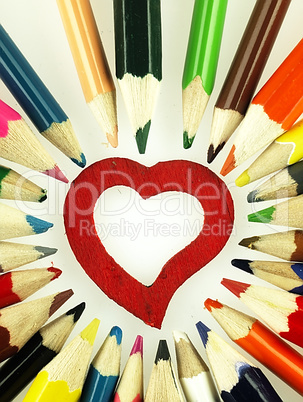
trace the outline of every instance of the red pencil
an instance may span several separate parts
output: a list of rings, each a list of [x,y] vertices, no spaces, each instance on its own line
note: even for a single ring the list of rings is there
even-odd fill
[[[240,127],[233,146],[221,170],[221,174],[225,175],[228,173],[262,148],[269,144],[285,131],[290,129],[291,127],[303,112],[303,39],[302,39],[257,94],[254,98]]]
[[[62,271],[59,269],[52,267],[46,268],[26,270],[11,272],[4,274],[0,276],[0,308],[2,308],[19,302],[25,299],[53,280],[57,278],[61,275]]]
[[[303,348],[303,296],[301,296],[281,290],[275,289],[243,283],[224,278],[221,283],[241,300],[246,305],[252,310],[272,329],[283,338]]]
[[[204,303],[205,307],[210,311],[213,316],[222,327],[230,338],[285,382],[303,396],[303,357],[294,349],[260,322],[254,318],[211,299],[207,299]]]

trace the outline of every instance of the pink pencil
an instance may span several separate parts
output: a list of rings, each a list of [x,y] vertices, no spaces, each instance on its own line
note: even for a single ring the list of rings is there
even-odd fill
[[[139,402],[143,401],[143,340],[142,336],[138,335],[136,339],[125,367],[120,381],[116,392],[114,398],[114,402]]]
[[[5,103],[0,100],[0,156],[8,160],[12,161],[60,180],[67,183],[68,181],[57,165],[51,157],[38,141],[33,133],[20,114]]]

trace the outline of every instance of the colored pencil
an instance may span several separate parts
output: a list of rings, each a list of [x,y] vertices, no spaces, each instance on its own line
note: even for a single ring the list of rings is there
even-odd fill
[[[303,158],[303,119],[301,119],[291,127],[291,129],[287,131],[280,136],[265,149],[255,160],[248,169],[243,172],[235,181],[236,185],[241,187],[250,183],[258,179],[284,168],[288,165],[291,165]]]
[[[48,268],[40,268],[28,270],[22,270],[15,272],[11,272],[0,275],[0,308],[6,307],[24,300],[44,286],[61,275],[62,271],[53,267]]]
[[[139,153],[145,153],[146,145],[152,117],[162,77],[161,9],[160,0],[114,0],[114,19],[115,41],[116,65],[116,74],[135,136]]]
[[[119,327],[115,326],[111,330],[95,357],[90,365],[81,396],[81,402],[108,402],[112,401],[113,395],[119,376],[120,370],[122,331]]]
[[[267,401],[267,402],[282,401],[262,371],[226,342],[222,338],[200,321],[196,325],[198,331],[204,346],[223,401],[230,402],[258,401],[262,402]]]
[[[52,158],[42,146],[19,113],[18,113],[4,102],[0,100],[0,157],[17,163],[55,178],[64,182],[68,182],[68,181]]]
[[[40,133],[75,163],[80,167],[84,167],[86,163],[85,158],[68,117],[57,102],[14,42],[5,30],[0,24],[0,45],[2,58],[0,64],[0,76],[4,83]]]
[[[294,198],[288,199],[285,201],[272,206],[254,213],[248,215],[248,221],[251,222],[269,223],[273,225],[278,225],[290,227],[303,228],[303,194]]]
[[[0,165],[0,198],[3,199],[19,200],[37,202],[43,202],[47,198],[46,194],[46,190],[43,189],[13,170],[4,166]]]
[[[303,38],[301,40],[256,95],[253,99],[248,109],[244,119],[238,132],[231,150],[222,168],[221,173],[224,176],[246,160],[258,151],[269,144],[284,132],[290,129],[303,112]]]
[[[19,351],[0,367],[0,393],[2,402],[8,402],[14,399],[34,378],[42,368],[52,360],[60,351],[82,313],[85,307],[85,303],[82,303],[75,307],[43,327],[30,338],[29,340]]]
[[[123,371],[122,375],[117,387],[113,400],[115,402],[138,402],[143,401],[143,340],[142,336],[138,335],[135,341],[128,360]]]
[[[39,246],[35,246],[27,244],[23,244],[15,243],[0,241],[0,273],[12,270],[21,266],[49,256],[57,252],[57,248],[51,248]]]
[[[150,377],[146,394],[144,401],[147,402],[160,402],[164,401],[177,402],[184,401],[175,373],[174,368],[172,364],[171,359],[166,340],[161,340],[160,339],[156,356],[151,375]]]
[[[294,349],[255,318],[229,307],[217,301],[211,299],[207,299],[204,304],[206,307],[232,340],[255,358],[300,394],[303,395],[303,357]]]
[[[18,237],[31,235],[38,234],[46,232],[49,228],[53,227],[53,224],[35,217],[27,214],[17,209],[4,204],[0,204],[0,214],[1,218],[0,223],[0,240],[7,239],[14,237]]]
[[[182,83],[183,115],[183,144],[184,148],[190,148],[192,144],[198,129],[214,85],[219,55],[227,5],[227,0],[195,0],[185,62]]]
[[[57,0],[57,2],[65,30],[84,95],[87,103],[98,122],[106,133],[109,143],[114,147],[118,146],[117,130],[116,89],[111,74],[98,30],[91,6],[89,0]]]
[[[257,0],[227,75],[222,88],[215,105],[214,109],[208,153],[208,162],[211,163],[220,151],[244,118],[265,66],[289,6],[290,0],[267,1],[261,0]]]
[[[251,238],[244,238],[239,244],[239,245],[250,248],[250,249],[259,251],[281,258],[288,261],[303,261],[303,230],[292,230],[290,231],[282,232],[250,237]]]
[[[283,338],[303,348],[303,340],[302,336],[303,330],[303,296],[293,294],[282,290],[253,285],[224,278],[220,283],[229,290],[254,312],[275,332]]]
[[[184,332],[174,331],[173,333],[175,344],[178,371],[178,375],[185,397],[188,402],[219,402],[220,398],[217,392],[211,375],[209,369],[193,345],[188,337]]]
[[[52,360],[39,372],[23,400],[25,402],[41,401],[58,402],[69,401],[71,402],[79,400],[94,343],[100,321],[96,318],[77,336]]]
[[[300,161],[283,169],[277,173],[265,182],[248,194],[247,199],[248,202],[256,202],[275,199],[283,198],[294,197],[298,195],[303,194],[303,161]]]
[[[5,308],[0,310],[0,362],[6,359],[19,351],[19,350],[48,319],[59,308],[72,296],[73,292],[71,289],[63,292],[58,293],[28,302]]]
[[[242,259],[235,259],[231,261],[232,265],[246,272],[251,274],[287,291],[297,294],[303,295],[303,264],[297,263],[284,262],[272,261],[254,261]]]

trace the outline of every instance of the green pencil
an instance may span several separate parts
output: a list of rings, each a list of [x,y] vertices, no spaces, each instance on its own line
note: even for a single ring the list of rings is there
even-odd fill
[[[227,6],[227,0],[195,0],[187,51],[182,81],[183,113],[183,142],[184,148],[190,148],[192,144],[208,102],[209,97],[213,89],[216,73]]]
[[[162,77],[162,53],[161,30],[161,9],[160,0],[114,0],[114,18],[115,40],[116,68],[116,74],[135,136],[139,152],[145,154],[145,150],[152,117]]]

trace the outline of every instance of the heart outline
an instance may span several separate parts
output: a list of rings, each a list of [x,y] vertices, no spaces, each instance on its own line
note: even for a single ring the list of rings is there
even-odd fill
[[[185,281],[207,264],[222,250],[231,234],[231,230],[234,220],[234,209],[231,195],[225,183],[209,169],[197,163],[183,160],[160,162],[150,167],[145,166],[126,158],[107,158],[89,166],[72,182],[64,203],[64,222],[68,240],[76,258],[86,273],[99,287],[107,296],[152,327],[161,328],[162,323],[169,303],[175,292]],[[193,195],[201,204],[205,214],[203,228],[197,237],[189,244],[172,257],[165,263],[155,281],[149,286],[144,285],[129,274],[108,254],[97,233],[94,220],[94,211],[95,205],[102,192],[109,188],[121,185],[125,185],[137,191],[144,200],[163,192],[172,191],[181,191]],[[216,242],[211,241],[213,236],[205,234],[205,227],[211,228],[219,224],[223,216],[230,231],[216,234]],[[220,190],[220,200],[213,193],[214,187]],[[82,232],[84,222],[86,226],[86,231]],[[219,211],[222,207],[221,213],[215,214],[215,210]],[[96,261],[100,266],[96,270]],[[209,191],[205,184],[209,185]]]

